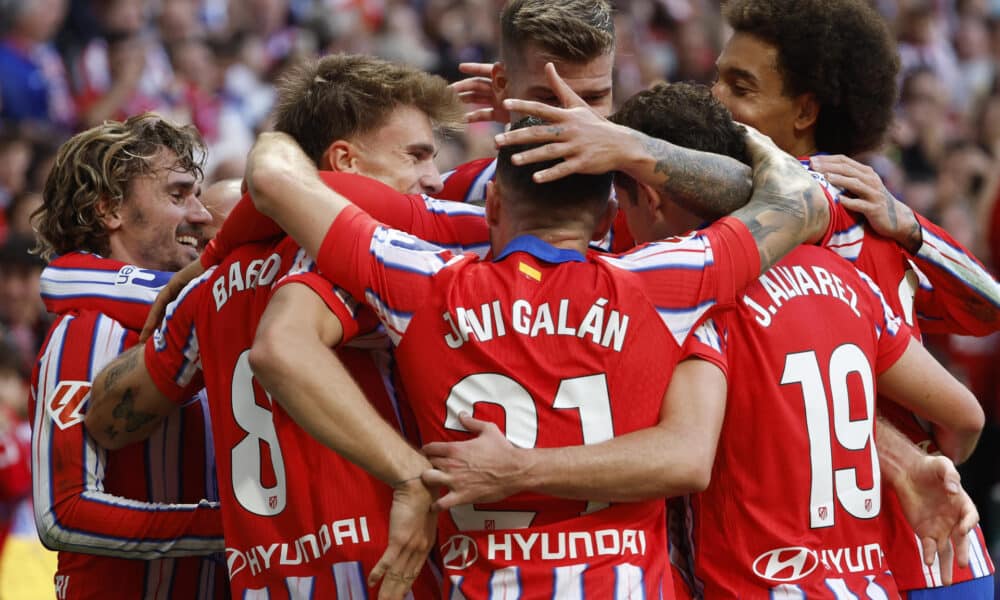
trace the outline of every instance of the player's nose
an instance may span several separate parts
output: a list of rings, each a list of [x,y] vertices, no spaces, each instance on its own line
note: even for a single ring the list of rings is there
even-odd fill
[[[440,173],[436,167],[433,167],[422,175],[419,181],[423,193],[429,195],[434,195],[442,191],[443,187],[443,182]]]

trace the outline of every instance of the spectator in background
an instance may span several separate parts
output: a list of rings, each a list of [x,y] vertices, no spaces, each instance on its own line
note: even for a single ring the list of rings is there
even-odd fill
[[[147,0],[89,0],[100,29],[98,35],[91,39],[73,63],[73,72],[82,128],[89,128],[109,119],[122,119],[128,116],[148,111],[171,112],[174,101],[171,95],[173,75],[165,49],[153,31],[148,28],[150,14]]]
[[[13,134],[8,134],[0,137],[0,208],[6,208],[10,203],[13,197],[23,192],[27,183],[28,173],[32,158],[32,146],[26,138]]]
[[[31,237],[10,236],[0,248],[0,328],[23,355],[29,357],[33,356],[41,343],[50,321],[40,297],[40,274],[45,265],[43,260],[30,252],[35,242]]]
[[[68,85],[64,64],[51,42],[64,18],[66,10],[66,0],[9,0],[0,4],[0,104],[0,118],[17,122],[25,121],[67,129],[75,123],[76,116]]]

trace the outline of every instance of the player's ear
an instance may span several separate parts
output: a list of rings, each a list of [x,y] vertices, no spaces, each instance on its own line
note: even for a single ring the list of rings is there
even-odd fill
[[[493,228],[499,226],[499,221],[500,205],[502,201],[499,189],[495,181],[488,181],[486,189],[485,217],[489,227]]]
[[[659,191],[645,183],[637,181],[636,195],[637,195],[636,201],[650,219],[655,219],[659,217],[664,203]]]
[[[122,225],[122,220],[120,215],[123,201],[115,202],[106,197],[102,197],[97,202],[96,209],[100,219],[106,230],[110,232],[118,230]]]
[[[502,101],[507,98],[507,88],[509,80],[505,67],[501,61],[494,63],[491,75],[491,83],[494,96],[498,101]]]
[[[336,140],[327,149],[322,156],[321,160],[320,169],[341,172],[348,172],[352,173],[357,172],[357,149],[350,142],[343,140]]]
[[[796,101],[797,107],[797,114],[793,124],[797,132],[804,131],[814,126],[817,121],[820,108],[819,104],[814,93],[805,93],[798,96]]]
[[[615,220],[619,209],[618,202],[612,201],[608,201],[605,206],[603,212],[598,218],[591,241],[602,241],[607,234]]]

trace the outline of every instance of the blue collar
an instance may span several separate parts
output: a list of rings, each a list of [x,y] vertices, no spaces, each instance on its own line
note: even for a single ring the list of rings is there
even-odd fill
[[[497,262],[516,252],[525,252],[542,261],[554,264],[569,262],[586,262],[584,255],[574,250],[557,248],[532,235],[521,235],[511,241],[493,260]]]

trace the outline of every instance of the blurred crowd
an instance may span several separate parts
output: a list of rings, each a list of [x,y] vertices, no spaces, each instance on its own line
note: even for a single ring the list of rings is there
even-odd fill
[[[368,53],[414,65],[454,81],[464,76],[457,69],[460,62],[492,62],[497,56],[499,0],[0,0],[0,429],[23,420],[30,367],[49,322],[38,295],[42,261],[28,252],[34,241],[29,216],[39,205],[46,176],[59,144],[72,133],[101,122],[151,110],[198,127],[210,148],[205,171],[207,182],[242,175],[243,161],[256,133],[267,128],[275,79],[299,58],[334,52]],[[897,34],[902,65],[897,117],[882,152],[862,158],[877,170],[892,193],[940,224],[995,269],[1000,266],[1000,213],[995,209],[1000,180],[1000,0],[872,0]],[[623,100],[656,80],[712,82],[716,57],[725,35],[717,0],[617,0],[616,99]],[[1000,468],[992,458],[1000,453],[999,339],[953,337],[928,340],[943,361],[975,391],[992,421],[963,481],[976,498],[995,552],[1000,549]],[[500,125],[476,124],[460,137],[448,141],[439,156],[441,170],[493,152],[492,135]]]

